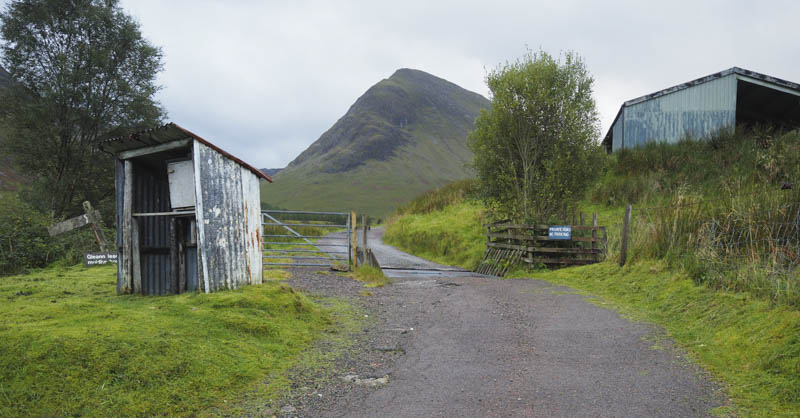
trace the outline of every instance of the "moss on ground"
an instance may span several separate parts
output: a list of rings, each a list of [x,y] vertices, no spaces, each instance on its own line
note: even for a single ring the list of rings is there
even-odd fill
[[[289,386],[283,373],[298,362],[302,353],[319,337],[337,333],[337,314],[348,308],[342,303],[326,302],[324,307],[284,284],[275,281],[207,295],[194,293],[174,296],[117,296],[115,290],[115,266],[87,268],[77,267],[38,270],[23,275],[0,277],[0,416],[38,415],[194,415],[229,405],[240,404],[244,398],[273,399]]]

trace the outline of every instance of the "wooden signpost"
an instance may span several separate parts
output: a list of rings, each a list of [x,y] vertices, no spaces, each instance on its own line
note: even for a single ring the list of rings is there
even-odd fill
[[[91,228],[93,233],[102,253],[107,255],[103,259],[116,263],[116,254],[109,253],[109,248],[103,232],[99,224],[101,217],[99,211],[93,209],[89,201],[84,201],[83,206],[85,214],[69,219],[53,225],[48,228],[50,236],[58,235],[84,226],[88,224]],[[100,264],[98,263],[89,263],[85,256],[85,262],[89,265]],[[95,256],[99,257],[98,253],[90,253]]]

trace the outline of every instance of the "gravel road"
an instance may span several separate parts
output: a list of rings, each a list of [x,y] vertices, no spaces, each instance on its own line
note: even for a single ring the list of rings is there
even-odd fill
[[[363,296],[361,284],[349,278],[300,269],[294,271],[293,286],[312,293],[349,299],[371,318],[362,334],[356,335],[356,348],[338,360],[333,377],[326,380],[298,377],[301,390],[282,405],[284,416],[343,416],[418,417],[441,416],[706,416],[724,400],[724,394],[705,373],[687,361],[657,327],[627,320],[570,289],[534,279],[503,280],[466,273],[403,253],[381,242],[382,231],[374,228],[367,239],[381,264],[395,267],[394,284],[370,291],[373,295]]]

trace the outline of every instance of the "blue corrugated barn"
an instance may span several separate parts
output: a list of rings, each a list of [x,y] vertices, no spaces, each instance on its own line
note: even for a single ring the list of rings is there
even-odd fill
[[[117,292],[159,295],[198,291],[208,292],[262,282],[262,245],[259,179],[271,180],[268,176],[193,133],[171,123],[160,127],[105,141],[99,147],[117,157],[116,174],[118,272]]]
[[[676,142],[686,137],[705,138],[723,129],[734,129],[738,126],[751,126],[757,124],[766,124],[789,129],[800,128],[800,88],[798,84],[744,69],[735,67],[625,102],[621,107],[603,142],[609,152],[654,141]]]

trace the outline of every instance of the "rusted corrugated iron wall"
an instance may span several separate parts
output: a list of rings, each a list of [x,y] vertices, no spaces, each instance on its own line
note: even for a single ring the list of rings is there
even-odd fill
[[[250,182],[250,176],[257,182],[256,176],[248,170],[243,170],[239,164],[200,142],[194,141],[194,152],[195,176],[197,194],[197,219],[199,227],[198,242],[203,273],[204,288],[206,292],[236,288],[253,282],[251,275],[253,268],[248,269],[252,256],[247,237],[250,218],[244,209],[246,199],[249,207],[252,196],[247,196],[245,190],[258,192],[258,188],[253,188]]]
[[[676,142],[688,135],[697,138],[704,138],[724,128],[733,128],[736,120],[736,100],[737,76],[732,73],[726,76],[653,98],[645,98],[626,103],[623,107],[622,113],[612,128],[613,136],[613,150],[634,147],[652,141]],[[617,135],[622,136],[620,141]]]

